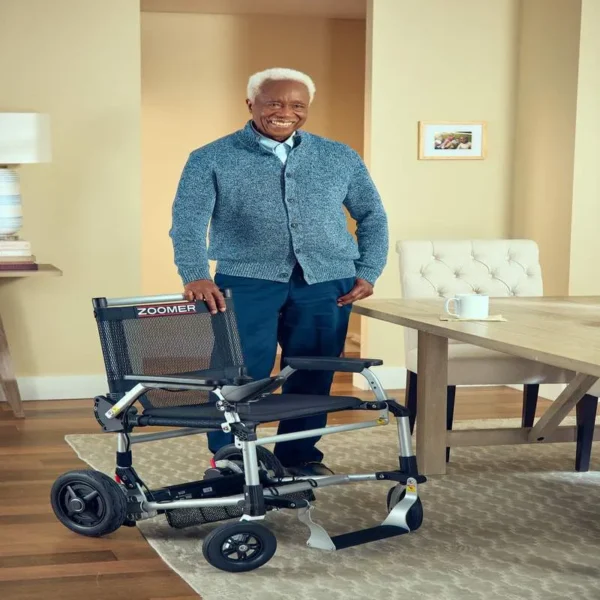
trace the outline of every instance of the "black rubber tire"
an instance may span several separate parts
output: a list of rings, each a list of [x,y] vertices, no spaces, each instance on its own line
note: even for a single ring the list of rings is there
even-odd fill
[[[410,531],[416,531],[421,527],[424,517],[424,513],[422,503],[420,497],[417,497],[417,499],[408,512],[406,517],[406,521]],[[402,490],[396,502],[391,506],[392,496],[397,486],[393,486],[388,492],[387,497],[387,509],[389,513],[395,505],[399,503],[405,496],[406,491]]]
[[[203,554],[208,563],[220,570],[236,573],[245,572],[257,569],[267,563],[275,554],[277,547],[277,541],[275,536],[267,527],[255,522],[240,521],[233,524],[224,524],[213,530],[205,539],[203,543]],[[234,559],[228,557],[224,553],[226,543],[241,543],[250,543],[251,555],[243,558],[241,553],[233,551],[239,557]],[[240,540],[231,540],[235,536],[245,536]]]
[[[115,531],[123,525],[127,519],[127,502],[125,494],[119,485],[112,479],[103,473],[93,470],[77,470],[68,472],[60,476],[54,483],[51,490],[51,503],[54,512],[59,521],[69,529],[81,535],[92,537],[99,537],[107,535]],[[81,501],[81,494],[86,495],[96,491],[95,497],[87,501],[89,510],[84,511],[87,515],[79,514],[69,515],[66,502],[73,497],[68,488],[69,486]]]
[[[398,487],[396,486],[392,486],[388,491],[386,501],[386,506],[388,513],[390,512],[393,507],[391,504],[392,500],[392,495],[396,489]],[[399,501],[398,499],[398,501],[394,503],[394,505]]]
[[[259,465],[264,467],[267,471],[272,471],[276,479],[282,478],[286,476],[285,470],[280,461],[276,458],[274,454],[267,449],[261,446],[257,446],[257,457]],[[243,461],[242,450],[238,448],[232,443],[218,450],[214,455],[214,460],[229,460],[237,462],[243,470]]]

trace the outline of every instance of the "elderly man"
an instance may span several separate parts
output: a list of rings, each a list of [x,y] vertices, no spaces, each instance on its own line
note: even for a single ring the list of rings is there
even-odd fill
[[[252,119],[240,130],[191,152],[184,168],[173,205],[172,238],[175,260],[187,300],[204,300],[213,314],[226,309],[220,289],[232,289],[244,360],[251,378],[267,378],[273,370],[278,342],[283,356],[339,357],[343,351],[352,303],[373,294],[373,286],[386,264],[388,249],[387,219],[379,195],[359,155],[344,144],[302,131],[316,88],[311,78],[299,71],[275,68],[258,73],[249,78],[246,103]],[[322,463],[323,455],[316,447],[319,437],[276,444],[274,453],[291,474],[311,476],[332,473]],[[327,372],[296,372],[282,389],[286,393],[328,395],[334,374]],[[325,427],[327,415],[282,421],[278,427],[281,434]],[[208,434],[209,449],[214,452],[233,441],[230,434],[214,432]],[[347,228],[344,205],[357,223],[357,243]],[[216,274],[213,282],[209,270],[209,259],[216,260]],[[210,247],[207,251],[206,236],[210,221]]]

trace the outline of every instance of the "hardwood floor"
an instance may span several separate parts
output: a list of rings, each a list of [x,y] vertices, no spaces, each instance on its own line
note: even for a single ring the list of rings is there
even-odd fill
[[[172,571],[158,557],[135,528],[123,528],[104,539],[89,539],[72,533],[59,523],[52,513],[49,501],[49,490],[56,477],[64,471],[86,467],[64,441],[64,435],[72,433],[99,433],[98,425],[94,419],[91,400],[25,402],[26,419],[15,419],[5,404],[0,404],[0,599],[5,600],[109,600],[197,600],[198,596]],[[506,388],[470,388],[457,391],[456,420],[521,417],[521,397],[519,392]],[[335,384],[334,393],[371,397],[368,392],[361,392],[353,388],[347,379],[342,378]],[[343,417],[337,416],[330,423],[348,422],[349,413]],[[389,395],[404,403],[403,390]],[[539,408],[547,408],[548,401],[540,400]]]

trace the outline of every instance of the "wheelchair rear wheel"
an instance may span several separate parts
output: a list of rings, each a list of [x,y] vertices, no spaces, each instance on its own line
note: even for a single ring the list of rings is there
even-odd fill
[[[54,483],[51,490],[51,502],[54,513],[61,523],[71,530],[79,534],[92,537],[98,537],[110,534],[115,531],[124,524],[127,518],[127,504],[126,497],[119,484],[105,474],[94,470],[76,470],[61,475]]]
[[[208,563],[220,570],[231,572],[245,572],[257,569],[267,563],[274,556],[277,546],[276,536],[267,528],[255,522],[240,521],[233,524],[222,525],[213,530],[205,539],[203,545],[203,554]]]
[[[257,446],[257,456],[259,467],[261,470],[267,473],[270,479],[281,479],[288,475],[285,468],[276,456],[269,450],[261,446]],[[220,460],[234,462],[242,473],[244,470],[242,451],[233,444],[230,444],[217,451],[214,456],[215,463]],[[291,494],[283,494],[282,498],[296,500],[306,500],[313,503],[316,499],[312,489]]]
[[[285,477],[286,473],[284,468],[280,461],[276,458],[274,454],[267,449],[261,446],[257,446],[257,456],[259,467],[268,472],[272,478],[278,479]],[[215,462],[221,460],[228,460],[238,464],[243,472],[243,461],[242,450],[238,448],[232,443],[218,450],[214,455]]]

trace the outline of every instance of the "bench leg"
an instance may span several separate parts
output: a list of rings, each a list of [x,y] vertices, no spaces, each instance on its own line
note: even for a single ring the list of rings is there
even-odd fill
[[[455,406],[456,386],[447,386],[447,430],[451,431],[453,426],[454,410]],[[450,458],[450,447],[446,447],[446,462],[449,462]]]
[[[576,461],[576,471],[581,472],[587,472],[589,469],[594,432],[598,401],[596,397],[587,394],[576,404],[577,434]]]
[[[539,384],[525,384],[523,391],[522,423],[522,427],[527,428],[533,426],[536,412],[539,392]]]
[[[405,406],[410,412],[409,417],[411,435],[414,430],[414,425],[416,420],[417,406],[417,374],[410,371],[407,372],[406,387],[406,399]]]

